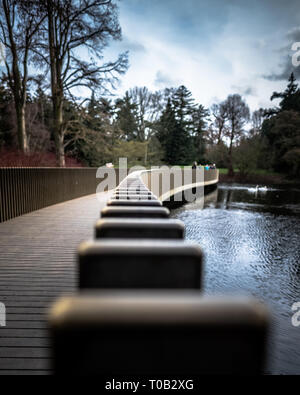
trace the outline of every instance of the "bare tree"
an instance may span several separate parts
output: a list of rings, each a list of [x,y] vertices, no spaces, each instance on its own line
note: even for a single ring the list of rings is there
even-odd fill
[[[6,70],[4,77],[7,81],[13,95],[17,122],[17,131],[19,148],[25,153],[29,153],[29,147],[28,138],[26,130],[26,106],[28,82],[29,78],[28,73],[28,68],[31,52],[36,44],[37,34],[45,18],[40,12],[38,5],[38,1],[29,0],[25,2],[16,0],[1,0],[0,19],[0,40],[6,49],[6,53],[5,66]]]
[[[229,176],[234,176],[233,162],[232,157],[233,145],[243,133],[243,127],[245,123],[249,120],[250,116],[250,112],[249,108],[240,95],[236,94],[232,95],[229,95],[224,104],[230,129],[228,135],[230,143],[229,142],[228,157],[228,172]]]
[[[264,111],[263,109],[259,109],[259,110],[254,111],[251,118],[252,124],[252,135],[256,135],[260,133],[264,119]]]
[[[212,126],[215,131],[216,143],[220,146],[222,139],[226,132],[226,125],[227,117],[226,108],[223,102],[218,104],[213,104],[211,108],[211,111],[214,117],[214,121],[212,125]]]
[[[147,140],[146,129],[150,122],[152,122],[152,119],[156,110],[153,105],[153,100],[154,96],[152,92],[149,91],[147,87],[136,87],[129,90],[128,94],[132,101],[136,106],[137,111],[138,129],[138,140],[141,142]]]
[[[40,3],[45,5],[44,9],[47,17],[46,35],[47,41],[44,46],[43,60],[48,63],[50,69],[52,102],[53,106],[53,132],[55,143],[58,163],[60,167],[65,167],[64,139],[66,130],[64,125],[63,110],[63,104],[66,96],[72,97],[72,89],[82,87],[87,87],[94,91],[106,92],[107,83],[113,85],[117,80],[117,74],[124,73],[128,66],[127,53],[121,54],[116,61],[103,63],[103,50],[109,43],[109,39],[121,39],[121,34],[116,6],[113,0],[47,0]]]
[[[155,133],[155,122],[158,121],[164,107],[164,92],[160,91],[153,92],[149,91],[147,87],[136,87],[129,90],[128,94],[136,108],[137,112],[138,141],[146,143],[144,145],[145,147],[144,164],[147,165],[148,159],[148,155],[149,147],[151,140]]]

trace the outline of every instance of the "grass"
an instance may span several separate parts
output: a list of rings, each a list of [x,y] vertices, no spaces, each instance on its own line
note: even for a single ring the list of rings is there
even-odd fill
[[[227,175],[228,171],[228,169],[226,168],[219,168],[218,171],[219,169],[219,174],[223,174]],[[238,169],[234,169],[234,172],[237,173],[238,173]]]
[[[264,169],[257,169],[255,170],[250,172],[249,174],[254,175],[271,176],[282,176],[282,174],[280,173],[278,173]],[[219,171],[220,174],[224,174],[227,175],[228,173],[228,169],[226,168],[220,168]],[[234,169],[234,172],[238,174],[239,172],[239,170],[238,169]]]

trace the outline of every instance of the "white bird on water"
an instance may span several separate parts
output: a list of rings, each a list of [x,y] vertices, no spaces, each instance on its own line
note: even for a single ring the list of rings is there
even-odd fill
[[[261,192],[267,192],[268,189],[267,186],[261,187],[260,188],[258,184],[255,188],[250,188],[249,187],[248,192],[256,193]]]
[[[259,191],[266,192],[268,190],[267,186],[263,186],[265,187],[261,187],[260,186]]]

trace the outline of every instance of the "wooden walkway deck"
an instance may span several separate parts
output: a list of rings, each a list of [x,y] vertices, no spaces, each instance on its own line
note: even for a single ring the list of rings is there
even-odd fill
[[[74,293],[77,286],[76,250],[80,242],[93,237],[93,226],[99,217],[100,209],[104,207],[110,194],[103,194],[100,202],[92,195],[56,205],[19,217],[7,222],[0,224],[0,302],[5,303],[7,316],[6,327],[0,327],[0,374],[51,374],[51,348],[46,323],[46,311],[53,301],[59,296]]]

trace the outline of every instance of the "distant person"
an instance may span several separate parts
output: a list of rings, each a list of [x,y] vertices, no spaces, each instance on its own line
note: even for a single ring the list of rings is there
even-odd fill
[[[197,169],[197,162],[195,161],[192,166],[193,171],[194,170]]]
[[[205,166],[205,170],[210,170],[210,167],[207,163]]]
[[[106,163],[106,168],[114,168],[114,164],[112,163]]]

